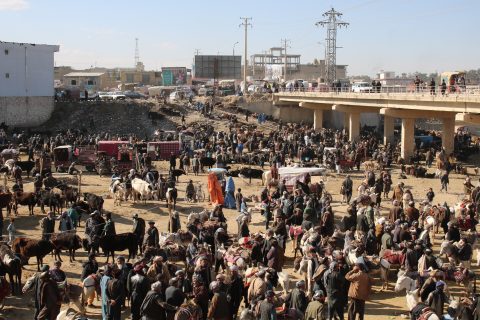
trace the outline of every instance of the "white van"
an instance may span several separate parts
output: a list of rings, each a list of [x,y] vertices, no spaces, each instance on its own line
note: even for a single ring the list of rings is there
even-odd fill
[[[373,88],[371,84],[367,82],[357,82],[352,84],[352,92],[359,93],[369,93],[373,92]]]

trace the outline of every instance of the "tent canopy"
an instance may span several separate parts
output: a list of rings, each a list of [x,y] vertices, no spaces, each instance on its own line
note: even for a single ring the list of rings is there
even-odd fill
[[[327,170],[324,168],[313,168],[293,167],[280,167],[282,168],[278,168],[278,171],[279,175],[304,175],[308,173],[308,174],[313,175],[318,174],[322,174]]]

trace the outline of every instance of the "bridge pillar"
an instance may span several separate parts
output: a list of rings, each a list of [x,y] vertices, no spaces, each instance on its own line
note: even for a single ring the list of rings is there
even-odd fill
[[[314,112],[314,130],[320,130],[323,126],[323,110],[319,109],[315,109]]]
[[[349,140],[351,141],[358,140],[360,133],[360,113],[355,113],[351,112],[353,113],[349,113]]]
[[[343,120],[344,126],[344,128],[347,132],[349,129],[349,113],[345,112],[343,113],[344,117],[344,122]]]
[[[415,144],[414,141],[414,134],[415,118],[403,118],[402,121],[401,144],[401,157],[409,164],[410,158],[413,154]]]
[[[384,137],[383,144],[386,145],[389,143],[391,143],[390,144],[394,142],[394,118],[389,116],[384,116]]]
[[[450,116],[452,117],[446,117],[441,120],[443,120],[442,137],[442,146],[445,150],[446,154],[448,155],[454,151],[454,147],[455,127],[455,116]]]

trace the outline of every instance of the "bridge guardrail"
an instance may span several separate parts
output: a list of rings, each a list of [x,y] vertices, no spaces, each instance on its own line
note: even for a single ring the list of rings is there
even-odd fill
[[[365,87],[357,89],[353,89],[349,87],[321,86],[312,88],[311,87],[307,88],[300,87],[294,88],[279,88],[278,93],[306,93],[310,92],[315,93],[340,93],[363,94],[395,94],[416,95],[449,96],[480,96],[480,86],[465,86],[459,85],[451,86],[447,86],[447,88],[442,88],[442,86],[437,86],[433,87],[427,86],[418,86],[413,85],[411,86],[392,86],[370,87]]]

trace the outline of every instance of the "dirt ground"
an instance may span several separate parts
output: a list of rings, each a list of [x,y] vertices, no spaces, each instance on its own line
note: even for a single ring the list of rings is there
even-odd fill
[[[109,196],[108,186],[110,182],[109,178],[100,178],[97,174],[85,173],[82,177],[82,192],[91,192],[101,195],[105,198],[104,210],[112,212],[118,233],[131,231],[133,214],[137,213],[146,220],[154,220],[160,231],[167,232],[168,214],[165,202],[148,201],[146,205],[130,202],[114,207],[113,201]],[[375,291],[366,307],[366,319],[400,319],[402,314],[406,314],[405,294],[395,293],[391,290],[384,292],[380,292],[379,280],[375,279]],[[452,204],[458,202],[463,196],[463,176],[452,174],[450,178],[450,191],[446,193],[440,193],[440,183],[438,179],[419,179],[409,176],[404,182],[407,188],[411,188],[417,202],[424,199],[428,187],[432,187],[437,194],[434,202]],[[19,297],[15,296],[6,298],[4,310],[0,314],[7,319],[15,319],[20,320],[32,318],[33,302],[31,293]],[[178,184],[179,198],[177,209],[180,213],[182,223],[185,227],[187,215],[192,212],[198,212],[205,208],[212,208],[208,202],[190,204],[183,200],[186,184],[189,179],[203,184],[205,193],[207,178],[206,173],[199,176],[181,176]],[[39,207],[35,208],[35,217],[28,217],[27,208],[21,207],[15,223],[18,235],[33,238],[40,238],[39,220],[43,217]],[[346,205],[340,203],[341,196],[339,192],[341,183],[344,178],[343,174],[329,174],[322,177],[313,177],[313,182],[323,179],[327,189],[333,196],[333,206],[337,221],[346,213]],[[63,269],[67,274],[69,281],[73,283],[79,283],[82,263],[86,261],[87,257],[86,253],[81,249],[77,252],[77,260],[70,264],[67,255],[63,254]],[[261,180],[254,179],[251,184],[240,178],[234,178],[236,188],[242,188],[243,196],[259,195],[261,188]],[[293,280],[300,278],[292,269],[292,242],[287,243],[285,271],[289,272]],[[250,231],[265,231],[263,218],[258,211],[254,211],[253,218]],[[228,232],[236,232],[236,224],[234,220],[237,214],[236,210],[225,209],[224,211],[229,222]],[[96,300],[95,307],[87,309],[87,314],[90,319],[101,319],[100,303]],[[30,259],[30,265],[25,266],[23,277],[23,282],[36,271],[35,259]],[[363,178],[363,172],[351,172],[355,190]],[[199,114],[195,112],[187,116],[187,123],[201,121]],[[219,130],[225,130],[225,123],[214,120],[208,120]],[[160,172],[167,172],[167,161],[155,163]],[[386,215],[391,205],[390,201],[382,201],[382,214]],[[450,283],[452,293],[457,297],[462,293],[461,289]],[[392,176],[394,183],[398,182],[398,168],[392,170]],[[25,184],[26,191],[33,191],[33,185],[30,179]],[[438,253],[439,240],[444,234],[438,234],[434,253]],[[78,234],[83,238],[84,230],[84,221],[78,231]],[[268,122],[264,129],[268,130],[273,128],[276,124]],[[122,319],[130,319],[130,314],[128,310],[123,313]],[[49,254],[44,260],[51,265],[53,260]],[[102,266],[105,261],[105,257],[98,257],[98,261]],[[477,165],[480,160],[471,158],[471,163]],[[391,274],[391,282],[395,282],[395,275]],[[473,174],[473,169],[469,168],[469,172]],[[428,172],[435,172],[432,167]],[[62,178],[61,174],[55,177]],[[63,305],[62,310],[68,307]],[[9,181],[10,187],[13,182]],[[474,183],[478,182],[476,177]]]

